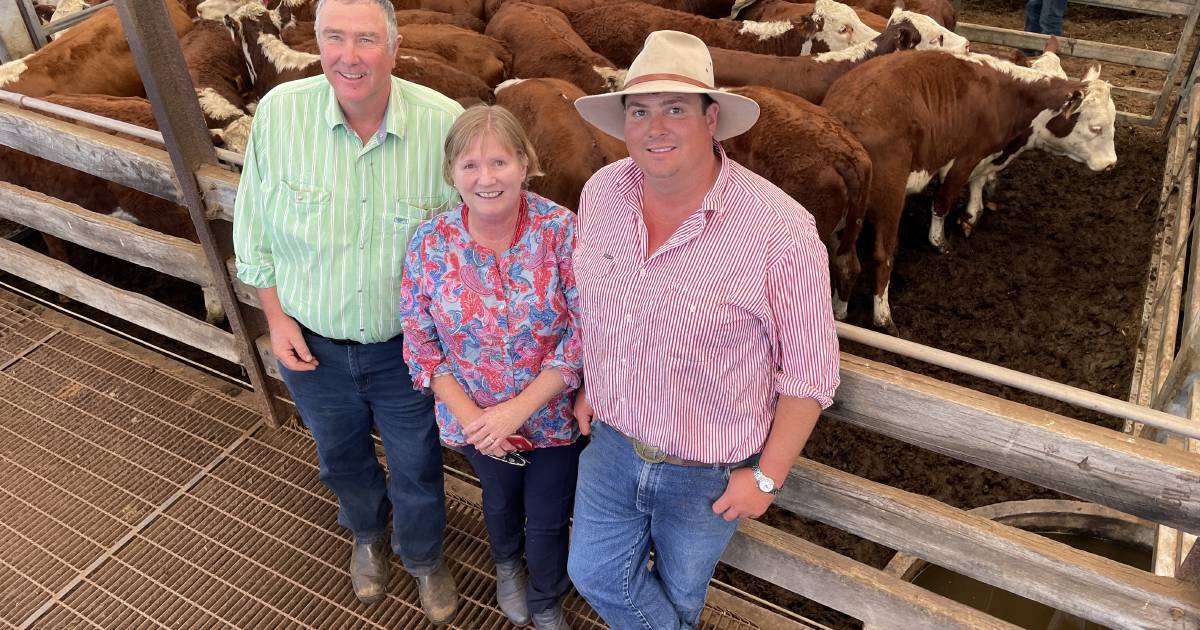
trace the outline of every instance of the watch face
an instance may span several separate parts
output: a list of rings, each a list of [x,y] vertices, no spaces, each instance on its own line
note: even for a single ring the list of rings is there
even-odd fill
[[[770,493],[775,489],[775,483],[759,469],[756,466],[753,470],[757,485],[760,491]]]

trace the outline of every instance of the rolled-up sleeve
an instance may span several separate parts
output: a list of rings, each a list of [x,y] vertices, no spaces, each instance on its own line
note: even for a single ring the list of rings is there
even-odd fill
[[[568,391],[578,388],[581,382],[582,368],[582,349],[579,328],[579,305],[572,260],[575,241],[575,219],[573,214],[567,214],[561,230],[556,233],[555,251],[557,260],[560,285],[568,312],[568,323],[567,328],[552,354],[546,356],[542,364],[542,369],[558,368]]]
[[[267,166],[263,161],[263,154],[260,149],[264,144],[268,121],[268,107],[259,107],[259,113],[253,121],[234,207],[233,234],[237,275],[242,282],[258,288],[269,288],[276,286],[275,271],[271,243],[266,218],[266,186]]]
[[[825,409],[832,404],[835,391],[840,383],[838,342],[830,301],[830,287],[827,255],[824,247],[811,231],[811,238],[800,238],[785,248],[777,260],[768,268],[767,281],[768,299],[774,322],[771,340],[776,369],[774,376],[775,391],[780,395],[814,399]]]
[[[415,389],[422,390],[430,388],[434,377],[451,372],[445,354],[430,308],[432,302],[430,290],[423,274],[426,242],[432,232],[431,223],[427,222],[420,227],[409,242],[401,285],[401,300],[399,312],[403,334],[403,354],[410,371]]]

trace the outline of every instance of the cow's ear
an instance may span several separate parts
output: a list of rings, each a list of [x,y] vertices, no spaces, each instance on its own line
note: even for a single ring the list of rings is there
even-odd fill
[[[1072,116],[1078,111],[1083,99],[1083,90],[1074,90],[1069,97],[1064,106],[1062,115],[1068,117]]]
[[[1009,61],[1018,66],[1029,67],[1029,61],[1027,56],[1019,49],[1012,49],[1009,54]]]
[[[1087,70],[1082,79],[1082,81],[1086,82],[1095,80],[1099,78],[1101,70],[1100,64],[1094,64],[1089,66],[1088,70]]]

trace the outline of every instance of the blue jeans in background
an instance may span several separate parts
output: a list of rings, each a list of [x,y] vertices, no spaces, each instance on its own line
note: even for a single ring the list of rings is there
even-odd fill
[[[569,445],[536,449],[523,453],[530,463],[524,467],[508,464],[479,453],[473,446],[467,445],[463,450],[480,480],[482,491],[483,513],[488,533],[492,558],[498,564],[526,558],[529,578],[526,596],[530,613],[537,614],[551,608],[570,588],[567,567],[569,539],[569,520],[574,502],[579,455],[583,445],[581,440]]]
[[[1025,31],[1050,35],[1061,35],[1063,30],[1063,20],[1067,5],[1067,0],[1028,0],[1025,9]]]
[[[712,511],[712,505],[726,489],[732,466],[688,467],[662,463],[651,464],[638,457],[628,439],[599,421],[592,423],[592,439],[580,457],[573,530],[568,563],[569,574],[576,587],[594,609],[616,630],[672,630],[697,626],[714,568],[737,528],[738,521],[728,522]],[[655,551],[653,571],[647,568],[652,545]]]
[[[403,357],[401,337],[375,344],[343,345],[305,332],[305,340],[319,365],[315,371],[295,372],[279,367],[303,421],[313,434],[320,466],[320,480],[339,497],[338,523],[352,531],[357,541],[372,542],[387,536],[388,512],[392,510],[392,548],[410,574],[418,577],[431,574],[440,563],[444,528],[446,523],[442,455],[433,409],[433,397],[415,390]],[[377,426],[391,474],[387,479],[377,459],[371,432],[372,425]]]

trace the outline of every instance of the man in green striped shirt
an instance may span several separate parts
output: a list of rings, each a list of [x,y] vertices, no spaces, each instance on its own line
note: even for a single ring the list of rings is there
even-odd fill
[[[445,513],[441,455],[431,397],[415,390],[403,359],[398,313],[400,285],[408,240],[420,223],[449,206],[454,192],[441,178],[444,135],[463,108],[440,93],[390,76],[399,39],[390,0],[320,0],[316,25],[323,75],[280,85],[261,100],[256,112],[235,208],[234,233],[238,278],[256,288],[270,327],[271,344],[300,415],[315,437],[322,481],[339,497],[339,522],[355,534],[349,569],[356,596],[368,603],[384,598],[388,575],[388,509],[392,508],[392,548],[417,581],[424,611],[436,623],[448,622],[458,605],[454,581],[441,558]],[[391,473],[388,480],[375,458],[371,426],[377,425]]]

